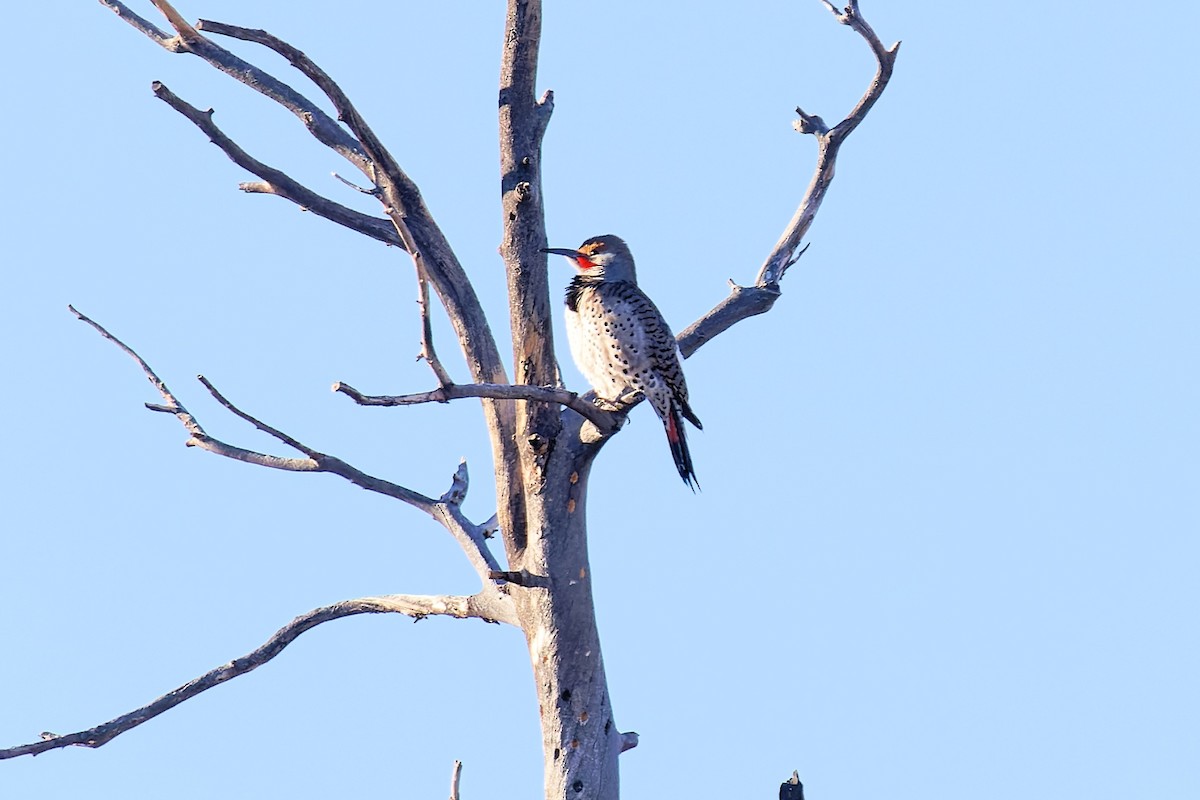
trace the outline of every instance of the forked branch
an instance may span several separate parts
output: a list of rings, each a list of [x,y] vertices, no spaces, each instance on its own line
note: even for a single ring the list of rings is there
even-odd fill
[[[0,750],[0,759],[39,754],[51,750],[73,746],[96,748],[207,690],[253,670],[273,659],[303,633],[325,622],[359,614],[398,613],[418,620],[437,615],[461,618],[475,618],[490,622],[507,622],[515,624],[515,614],[506,595],[492,591],[470,596],[390,595],[349,600],[316,609],[294,619],[253,652],[214,669],[184,684],[147,705],[87,730],[63,735],[43,733],[40,741]]]
[[[820,0],[842,25],[846,25],[863,37],[876,57],[877,69],[871,84],[847,117],[831,128],[818,116],[796,109],[799,118],[793,125],[799,132],[814,135],[818,144],[817,164],[804,195],[795,213],[759,271],[752,287],[739,286],[730,280],[732,291],[724,300],[677,336],[683,356],[688,357],[705,343],[741,320],[770,310],[781,293],[779,284],[788,270],[803,253],[800,243],[809,230],[834,177],[836,158],[843,142],[863,120],[882,94],[891,78],[900,43],[885,47],[861,14],[857,0],[853,0],[840,11],[827,0]]]
[[[437,518],[436,501],[417,492],[365,473],[335,457],[320,453],[237,408],[229,401],[202,375],[199,379],[220,403],[233,413],[289,446],[305,454],[308,458],[288,458],[265,454],[228,444],[208,435],[196,419],[170,391],[162,380],[139,354],[96,322],[69,305],[70,312],[86,323],[136,361],[164,400],[165,404],[147,404],[148,409],[175,415],[192,436],[185,444],[236,460],[271,468],[297,472],[327,472],[338,475],[365,489],[389,496],[407,503]]]

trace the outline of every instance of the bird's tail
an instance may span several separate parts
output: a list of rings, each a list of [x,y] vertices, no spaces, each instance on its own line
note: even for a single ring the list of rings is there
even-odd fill
[[[671,403],[668,414],[664,418],[664,426],[674,462],[680,475],[685,483],[694,491],[700,486],[696,478],[686,439],[680,407],[675,403]]]

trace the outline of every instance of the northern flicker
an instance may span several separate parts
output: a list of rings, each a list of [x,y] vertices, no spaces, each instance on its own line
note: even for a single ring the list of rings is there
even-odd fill
[[[626,243],[613,234],[589,238],[578,249],[548,248],[544,252],[563,255],[571,259],[577,273],[566,290],[566,317],[568,338],[573,359],[601,401],[615,403],[637,392],[644,395],[664,424],[674,463],[685,483],[693,490],[698,487],[681,419],[686,418],[699,429],[703,426],[688,404],[688,392],[675,337],[657,307],[637,285],[634,260]]]

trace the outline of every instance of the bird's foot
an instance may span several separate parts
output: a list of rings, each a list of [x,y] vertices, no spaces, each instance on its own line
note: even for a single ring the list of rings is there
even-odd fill
[[[616,401],[620,407],[628,407],[640,402],[645,398],[645,394],[640,390],[629,390]]]
[[[620,399],[616,400],[598,397],[592,398],[593,404],[604,411],[613,412],[618,412],[623,410],[624,405]]]

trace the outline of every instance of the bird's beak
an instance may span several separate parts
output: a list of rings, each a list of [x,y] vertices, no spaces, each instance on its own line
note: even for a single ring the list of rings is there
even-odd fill
[[[549,254],[555,254],[564,256],[575,259],[582,257],[584,254],[575,249],[561,248],[542,248],[541,252]]]

